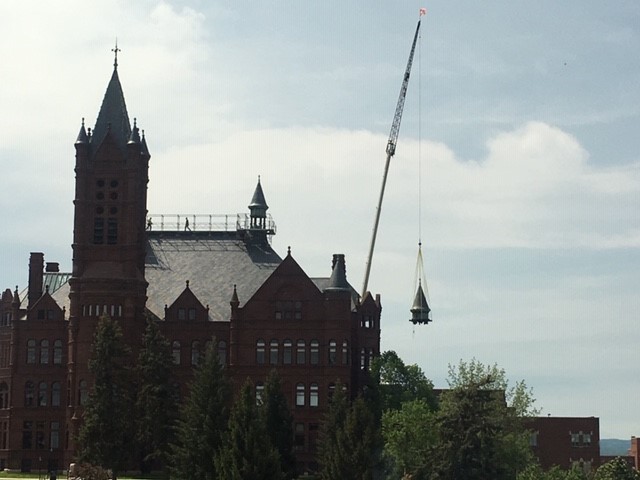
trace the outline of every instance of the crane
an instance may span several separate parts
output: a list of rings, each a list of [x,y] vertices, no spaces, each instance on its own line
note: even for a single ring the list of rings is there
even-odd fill
[[[371,242],[367,258],[362,295],[364,296],[367,290],[375,244],[386,183],[391,159],[395,153],[402,115],[406,96],[414,54],[421,23],[421,19],[419,19],[413,40],[408,61],[404,75],[394,116],[388,141],[386,147],[386,154],[387,154],[382,183],[377,207],[375,217]]]

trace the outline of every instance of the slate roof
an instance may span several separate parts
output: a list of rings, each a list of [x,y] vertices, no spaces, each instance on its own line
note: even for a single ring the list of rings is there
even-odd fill
[[[237,284],[237,292],[241,306],[245,304],[276,268],[281,263],[281,259],[268,244],[247,244],[237,237],[236,232],[148,232],[147,255],[145,269],[145,276],[149,284],[147,291],[147,308],[160,318],[164,318],[164,306],[171,305],[184,289],[188,279],[190,288],[203,305],[209,306],[209,319],[215,321],[229,321],[230,303],[233,293],[233,285]]]
[[[106,91],[91,137],[91,143],[95,152],[97,148],[103,141],[106,135],[110,125],[112,135],[120,149],[124,152],[131,133],[131,129],[123,92],[116,67],[114,70]]]
[[[68,281],[71,277],[72,273],[54,272],[43,272],[43,294],[46,290],[48,285],[50,294],[62,309],[63,306],[68,309],[69,305],[68,296],[69,290],[68,285]],[[26,307],[26,301],[28,298],[28,286],[20,292],[19,297]]]

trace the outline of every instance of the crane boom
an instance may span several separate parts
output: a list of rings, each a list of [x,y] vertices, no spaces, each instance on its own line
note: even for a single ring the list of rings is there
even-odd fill
[[[421,22],[419,19],[416,29],[409,57],[405,71],[396,108],[386,149],[387,156],[385,166],[380,194],[375,217],[371,242],[366,264],[365,275],[362,291],[362,296],[364,296],[367,290],[375,244],[384,194],[390,162],[395,153],[400,126],[410,74]]]

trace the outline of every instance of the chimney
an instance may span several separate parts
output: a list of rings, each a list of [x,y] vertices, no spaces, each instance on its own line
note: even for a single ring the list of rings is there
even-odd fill
[[[46,262],[45,272],[52,273],[59,273],[59,263],[55,262]]]
[[[30,254],[29,267],[28,294],[28,308],[31,308],[34,303],[43,295],[43,280],[44,258],[43,253],[33,252]]]

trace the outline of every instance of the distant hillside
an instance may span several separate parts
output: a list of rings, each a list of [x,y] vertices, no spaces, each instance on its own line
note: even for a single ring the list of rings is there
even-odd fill
[[[614,439],[600,439],[600,454],[609,456],[622,455],[627,455],[630,447],[630,440]]]

